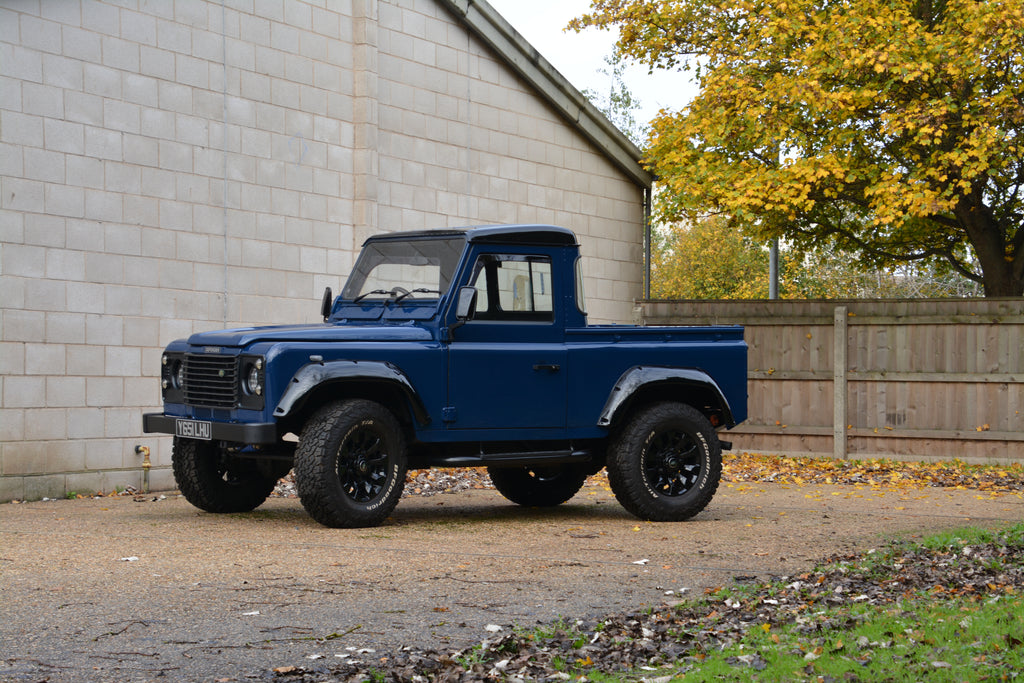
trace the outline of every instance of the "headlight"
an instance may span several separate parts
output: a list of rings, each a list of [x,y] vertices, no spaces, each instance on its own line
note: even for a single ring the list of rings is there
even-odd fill
[[[247,409],[260,410],[264,405],[265,381],[265,362],[263,356],[241,356],[239,367],[239,407]]]
[[[260,368],[255,364],[251,364],[245,379],[245,389],[247,393],[258,396],[262,394],[262,385]]]
[[[176,403],[184,403],[184,388],[185,378],[184,355],[176,353],[164,353],[161,359],[161,385],[165,402]]]

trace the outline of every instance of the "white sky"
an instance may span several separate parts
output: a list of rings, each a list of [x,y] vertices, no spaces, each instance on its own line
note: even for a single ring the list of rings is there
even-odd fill
[[[610,79],[597,71],[602,68],[609,69],[603,59],[611,55],[616,36],[612,32],[588,29],[581,33],[562,31],[572,18],[584,14],[590,7],[590,0],[488,0],[491,5],[518,31],[564,76],[580,90],[606,91],[610,86]],[[639,100],[641,107],[639,119],[648,122],[663,107],[678,111],[696,94],[688,74],[680,72],[659,72],[649,76],[645,66],[632,66],[627,70],[624,81],[634,97]]]

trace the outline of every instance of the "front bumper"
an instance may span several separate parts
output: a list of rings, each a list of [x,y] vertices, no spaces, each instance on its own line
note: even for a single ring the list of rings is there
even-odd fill
[[[210,421],[211,433],[211,440],[227,441],[248,444],[273,443],[278,442],[277,423],[230,423]],[[176,423],[181,418],[160,413],[144,413],[143,418],[143,432],[148,433],[157,433],[176,434]]]

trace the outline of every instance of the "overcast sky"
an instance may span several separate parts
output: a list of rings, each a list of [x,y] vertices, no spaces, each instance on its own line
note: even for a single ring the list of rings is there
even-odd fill
[[[562,30],[572,18],[584,14],[590,7],[590,0],[487,0],[514,27],[564,76],[580,90],[608,91],[610,79],[598,72],[602,68],[608,68],[603,59],[611,54],[616,35],[610,32],[588,29],[582,33],[566,32]],[[686,73],[664,72],[648,76],[646,67],[634,66],[627,72],[625,80],[627,86],[642,106],[640,118],[647,122],[663,107],[675,110],[685,105],[695,93]]]

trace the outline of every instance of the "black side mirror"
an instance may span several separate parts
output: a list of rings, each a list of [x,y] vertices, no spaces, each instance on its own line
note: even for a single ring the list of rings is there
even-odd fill
[[[331,287],[326,287],[323,296],[321,306],[321,312],[323,319],[325,322],[329,319],[333,305],[333,296]]]
[[[456,310],[456,316],[457,320],[464,322],[472,319],[475,314],[477,302],[478,292],[475,287],[466,286],[459,289]]]

